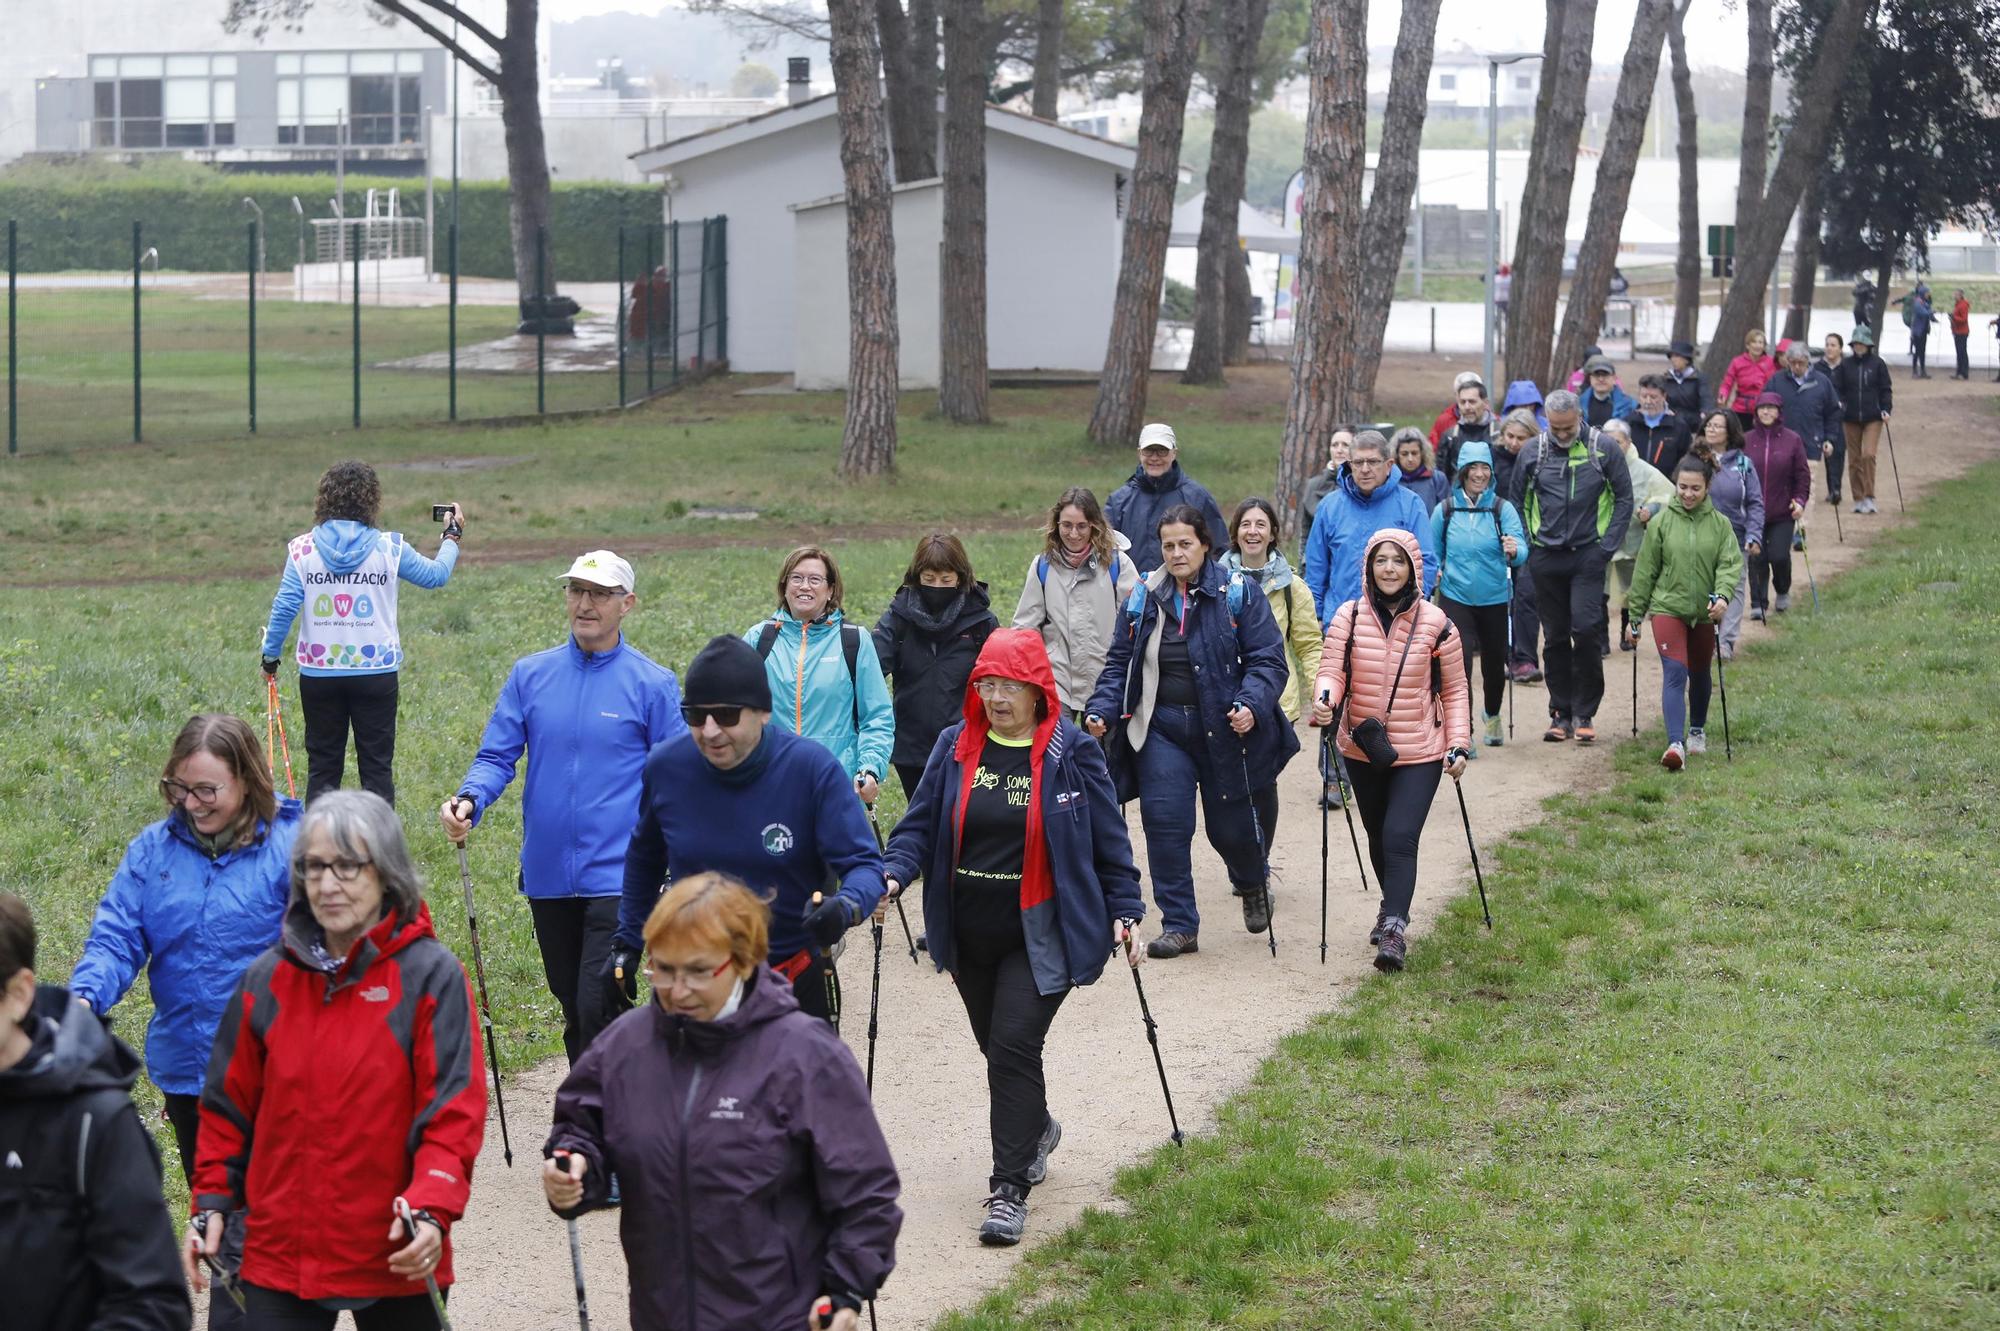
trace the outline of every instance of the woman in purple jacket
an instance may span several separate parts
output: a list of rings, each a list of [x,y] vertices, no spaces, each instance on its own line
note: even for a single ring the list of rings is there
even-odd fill
[[[1750,617],[1758,622],[1767,619],[1767,576],[1777,595],[1773,607],[1778,614],[1788,610],[1792,577],[1791,556],[1795,531],[1802,521],[1811,496],[1811,470],[1802,436],[1779,423],[1784,401],[1778,393],[1766,390],[1755,400],[1755,425],[1745,434],[1744,451],[1758,475],[1764,500],[1765,522],[1760,551],[1749,558]]]
[[[858,1064],[828,1023],[800,1012],[791,987],[766,966],[768,908],[743,885],[718,873],[700,873],[664,892],[644,925],[644,940],[654,1001],[621,1016],[592,1043],[559,1088],[541,1179],[551,1208],[564,1217],[604,1204],[613,1172],[621,1185],[620,1237],[630,1269],[629,1314],[633,1331],[755,1331],[806,1326],[819,1299],[831,1300],[834,1331],[856,1331],[859,1310],[893,1270],[900,1184]]]

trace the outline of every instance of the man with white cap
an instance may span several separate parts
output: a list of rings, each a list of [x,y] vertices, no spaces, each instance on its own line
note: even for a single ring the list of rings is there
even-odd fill
[[[526,750],[519,887],[528,900],[549,988],[561,1006],[565,1049],[571,1064],[622,1010],[598,981],[616,930],[628,843],[637,822],[643,765],[652,746],[687,733],[676,676],[623,640],[621,624],[636,604],[632,565],[607,549],[579,555],[561,579],[570,635],[564,644],[518,659],[509,674],[457,795],[443,802],[438,815],[449,838],[460,842],[502,796]]]
[[[1161,554],[1157,530],[1159,517],[1176,504],[1187,504],[1201,514],[1207,526],[1212,550],[1229,549],[1229,531],[1215,498],[1204,486],[1185,475],[1177,458],[1177,437],[1171,426],[1153,422],[1142,429],[1138,444],[1138,466],[1125,484],[1113,493],[1103,508],[1109,525],[1130,541],[1130,555],[1141,576],[1161,566]]]

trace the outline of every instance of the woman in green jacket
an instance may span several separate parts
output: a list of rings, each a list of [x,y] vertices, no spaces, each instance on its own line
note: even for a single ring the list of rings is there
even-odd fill
[[[1636,645],[1640,627],[1649,615],[1663,668],[1662,705],[1669,742],[1660,764],[1671,771],[1681,771],[1689,754],[1706,752],[1705,725],[1711,690],[1710,664],[1716,644],[1716,628],[1722,621],[1743,570],[1743,557],[1730,521],[1715,508],[1708,495],[1712,469],[1704,458],[1691,454],[1683,458],[1674,475],[1677,500],[1648,525],[1637,559],[1629,603],[1631,641]]]

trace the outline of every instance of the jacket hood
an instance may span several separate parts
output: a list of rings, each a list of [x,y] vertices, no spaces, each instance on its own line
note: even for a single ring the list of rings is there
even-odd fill
[[[1754,403],[1754,407],[1772,406],[1782,408],[1784,404],[1784,400],[1777,392],[1767,389],[1756,398]]]
[[[970,674],[964,697],[964,726],[956,747],[956,755],[962,762],[971,760],[983,746],[989,729],[986,712],[975,686],[980,679],[1005,678],[1024,681],[1038,687],[1045,702],[1045,714],[1036,726],[1033,741],[1035,752],[1044,752],[1064,713],[1043,637],[1037,630],[997,628],[988,636]]]
[[[1501,415],[1520,406],[1532,406],[1538,409],[1543,405],[1544,399],[1540,389],[1531,381],[1510,381],[1504,396]]]
[[[1403,550],[1410,560],[1412,568],[1412,586],[1422,589],[1424,574],[1424,559],[1422,550],[1417,538],[1409,532],[1400,528],[1384,528],[1375,532],[1367,541],[1361,559],[1361,585],[1365,596],[1371,586],[1367,574],[1368,564],[1373,552],[1384,543],[1393,543]]]
[[[1401,468],[1392,464],[1386,468],[1385,480],[1375,490],[1364,495],[1354,483],[1350,466],[1344,464],[1341,470],[1338,483],[1341,489],[1355,502],[1365,505],[1372,505],[1385,501],[1403,487]]]
[[[1157,478],[1150,476],[1142,465],[1136,466],[1132,478],[1132,483],[1141,491],[1157,494],[1170,492],[1179,489],[1184,479],[1184,474],[1177,459],[1170,466],[1167,471]]]
[[[744,992],[736,1011],[719,1020],[702,1021],[668,1011],[655,1000],[649,1002],[654,1031],[677,1052],[688,1048],[703,1056],[715,1053],[754,1030],[800,1010],[790,985],[777,976],[767,964],[760,964],[744,984]]]
[[[927,608],[917,585],[906,582],[898,588],[889,607],[890,613],[904,619],[929,636],[942,636],[948,631],[980,621],[991,614],[988,586],[983,582],[975,582],[971,587],[956,589],[960,592],[941,613],[934,614]]]
[[[1460,446],[1456,465],[1460,471],[1469,465],[1482,464],[1491,467],[1493,462],[1491,447],[1488,443],[1471,439]]]
[[[419,901],[415,917],[407,919],[391,912],[358,939],[345,957],[332,957],[323,949],[323,933],[303,893],[297,893],[286,909],[281,944],[291,960],[308,970],[337,975],[345,968],[350,979],[364,974],[376,959],[397,953],[419,939],[436,937],[427,903]]]
[[[59,985],[40,983],[25,1025],[30,1030],[31,1046],[20,1062],[0,1073],[0,1103],[16,1099],[65,1096],[100,1089],[127,1089],[134,1084],[141,1065],[137,1054],[111,1034],[106,1022]]]
[[[347,519],[333,519],[313,527],[314,548],[332,573],[347,573],[359,566],[374,548],[381,535],[378,529],[358,521]]]
[[[1267,593],[1286,588],[1296,575],[1281,552],[1273,548],[1269,553],[1266,564],[1260,569],[1252,570],[1243,567],[1240,554],[1233,550],[1225,552],[1218,562],[1227,574],[1239,574]]]

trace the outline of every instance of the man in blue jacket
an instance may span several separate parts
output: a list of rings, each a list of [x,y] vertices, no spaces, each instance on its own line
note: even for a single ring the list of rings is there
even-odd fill
[[[460,842],[504,793],[526,749],[519,887],[527,898],[549,989],[562,1007],[565,1051],[572,1066],[599,1032],[624,1010],[594,978],[604,967],[617,923],[627,844],[637,817],[640,780],[646,756],[655,745],[686,734],[675,675],[623,640],[621,624],[636,604],[632,566],[609,550],[596,550],[578,557],[563,577],[570,636],[565,644],[519,659],[510,672],[458,793],[438,813],[448,837]]]
[[[1177,457],[1177,438],[1171,426],[1153,422],[1142,429],[1138,446],[1138,465],[1131,477],[1110,496],[1103,507],[1107,523],[1130,541],[1129,554],[1142,576],[1160,566],[1161,555],[1157,529],[1160,516],[1170,507],[1185,502],[1204,518],[1213,550],[1228,549],[1229,532],[1216,500],[1206,488],[1185,474]]]
[[[772,695],[764,663],[750,643],[726,634],[712,639],[689,665],[682,713],[691,731],[656,745],[645,760],[638,815],[626,855],[616,937],[602,977],[604,988],[628,1002],[635,998],[643,925],[666,885],[706,870],[728,874],[770,902],[769,955],[771,967],[790,981],[802,1010],[838,1023],[831,951],[849,929],[873,912],[885,890],[883,858],[844,767],[822,744],[771,725]]]
[[[1611,420],[1624,418],[1637,409],[1638,403],[1618,385],[1614,366],[1609,359],[1600,355],[1592,357],[1584,367],[1588,389],[1582,396],[1585,424],[1598,429]]]
[[[1365,430],[1356,435],[1348,463],[1333,491],[1320,503],[1305,551],[1303,574],[1325,628],[1342,602],[1361,595],[1361,564],[1366,543],[1374,533],[1387,528],[1400,528],[1417,537],[1423,552],[1425,573],[1424,596],[1428,596],[1435,584],[1436,557],[1431,542],[1430,514],[1417,496],[1401,485],[1397,468],[1390,462],[1387,441],[1379,431]]]

